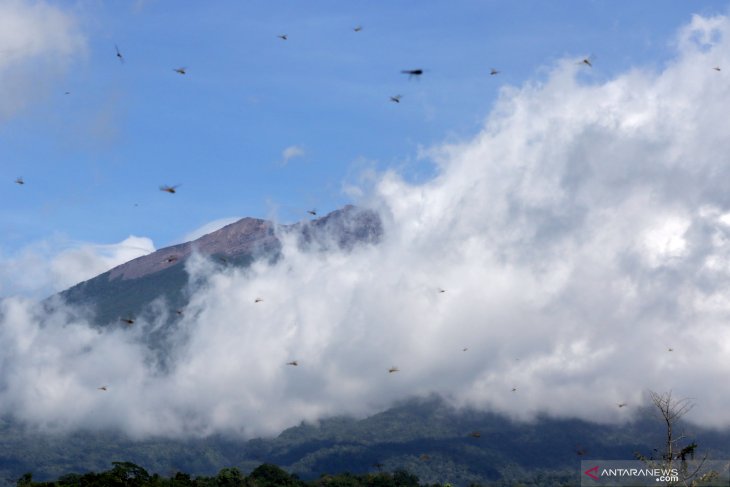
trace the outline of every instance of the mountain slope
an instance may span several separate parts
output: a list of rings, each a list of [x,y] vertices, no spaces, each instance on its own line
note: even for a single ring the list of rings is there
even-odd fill
[[[290,225],[277,225],[269,221],[252,218],[244,218],[196,240],[168,247],[135,259],[60,293],[61,297],[69,304],[90,307],[96,324],[103,325],[119,322],[120,318],[138,316],[156,299],[162,298],[171,310],[183,308],[187,302],[186,286],[188,279],[184,266],[185,261],[195,252],[213,258],[222,265],[245,267],[259,259],[277,260],[281,248],[280,235],[294,233],[301,248],[326,249],[333,245],[341,249],[347,250],[358,244],[377,243],[382,235],[382,224],[376,212],[347,206],[323,217]]]
[[[194,474],[212,475],[224,467],[236,466],[247,472],[264,462],[274,463],[307,479],[318,477],[322,473],[391,471],[405,469],[418,475],[421,481],[468,485],[473,482],[509,485],[528,481],[535,485],[578,485],[581,459],[634,459],[634,451],[649,454],[664,443],[662,425],[649,410],[638,411],[635,422],[619,425],[601,425],[573,419],[540,418],[530,423],[513,422],[506,417],[486,412],[453,409],[438,398],[405,401],[388,410],[360,420],[342,417],[323,420],[318,425],[304,424],[285,430],[276,438],[245,441],[221,436],[187,440],[153,439],[133,441],[118,433],[81,432],[70,435],[45,435],[27,431],[17,425],[0,422],[0,475],[8,480],[30,470],[38,480],[53,478],[65,473],[106,470],[112,461],[131,461],[150,471],[166,475],[179,470]],[[688,433],[687,443],[696,439],[700,457],[707,451],[713,459],[727,458],[730,453],[730,433],[693,428],[683,424],[681,430]]]

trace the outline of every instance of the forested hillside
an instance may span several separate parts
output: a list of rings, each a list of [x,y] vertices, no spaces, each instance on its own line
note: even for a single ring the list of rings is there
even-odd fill
[[[2,476],[10,486],[24,473],[31,472],[34,479],[45,481],[59,478],[65,474],[105,471],[113,461],[132,462],[150,472],[169,477],[180,470],[194,476],[215,476],[223,468],[237,468],[244,472],[251,472],[264,462],[274,464],[306,480],[318,479],[322,474],[351,473],[361,475],[407,470],[426,484],[451,482],[455,485],[484,484],[548,477],[576,479],[582,458],[632,459],[637,451],[649,455],[663,444],[665,431],[651,410],[639,411],[637,420],[623,425],[601,425],[582,421],[542,418],[532,423],[513,422],[499,415],[471,410],[454,410],[437,397],[425,400],[412,400],[365,419],[332,418],[317,424],[303,424],[286,430],[275,438],[259,438],[246,441],[222,436],[186,440],[154,439],[135,441],[120,434],[87,432],[64,435],[34,433],[7,422],[0,427],[0,467]],[[681,425],[680,430],[699,444],[698,454],[720,459],[730,455],[730,434]]]

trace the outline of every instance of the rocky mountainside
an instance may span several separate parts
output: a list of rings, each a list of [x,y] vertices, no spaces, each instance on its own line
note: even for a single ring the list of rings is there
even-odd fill
[[[346,250],[360,244],[375,244],[380,240],[383,231],[381,221],[377,213],[348,205],[325,216],[308,221],[289,225],[278,225],[269,221],[252,218],[245,218],[192,241],[164,248],[116,267],[96,277],[72,287],[59,295],[71,305],[82,305],[91,309],[95,324],[102,325],[117,322],[124,317],[138,316],[156,299],[163,298],[171,309],[184,308],[188,298],[185,292],[188,277],[183,264],[195,252],[215,259],[223,265],[247,266],[257,259],[277,259],[281,248],[280,236],[293,233],[301,247],[315,250],[336,247]]]

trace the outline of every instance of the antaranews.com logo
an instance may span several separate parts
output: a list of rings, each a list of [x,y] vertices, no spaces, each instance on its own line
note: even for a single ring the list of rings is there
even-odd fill
[[[655,482],[678,482],[680,478],[678,469],[663,469],[655,468],[651,469],[645,468],[640,469],[634,468],[601,468],[597,465],[583,472],[593,480],[609,479],[627,477],[641,478],[648,477],[655,477]]]
[[[702,486],[730,486],[730,461],[689,461],[680,467],[679,465],[673,465],[669,468],[657,468],[640,461],[594,460],[583,460],[581,464],[581,486],[603,486],[607,487],[620,486],[638,486],[679,485],[687,479],[687,472],[692,472],[696,478],[714,471],[717,475],[709,482],[703,482]]]

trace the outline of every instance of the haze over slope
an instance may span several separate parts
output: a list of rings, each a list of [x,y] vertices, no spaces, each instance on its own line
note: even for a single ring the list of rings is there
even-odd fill
[[[624,421],[650,388],[695,398],[691,420],[710,426],[730,425],[730,390],[721,387],[729,373],[730,196],[727,191],[730,145],[725,120],[730,109],[730,84],[725,70],[715,71],[712,66],[730,66],[730,23],[727,17],[694,17],[678,34],[676,59],[658,71],[636,69],[603,81],[569,58],[552,65],[545,80],[505,89],[482,131],[472,140],[431,150],[439,173],[427,183],[407,182],[395,171],[371,175],[349,192],[359,205],[377,211],[383,222],[383,240],[377,245],[314,252],[300,248],[294,236],[281,235],[281,256],[275,263],[259,260],[246,269],[222,268],[209,259],[193,256],[184,263],[194,292],[169,351],[173,368],[161,374],[143,342],[160,320],[140,321],[132,327],[99,333],[71,312],[42,316],[35,304],[15,297],[1,303],[0,345],[4,351],[0,373],[0,413],[53,428],[118,427],[137,435],[201,435],[226,431],[245,436],[275,433],[292,424],[338,414],[366,415],[405,397],[436,392],[454,402],[530,419],[538,412],[601,421]]]

